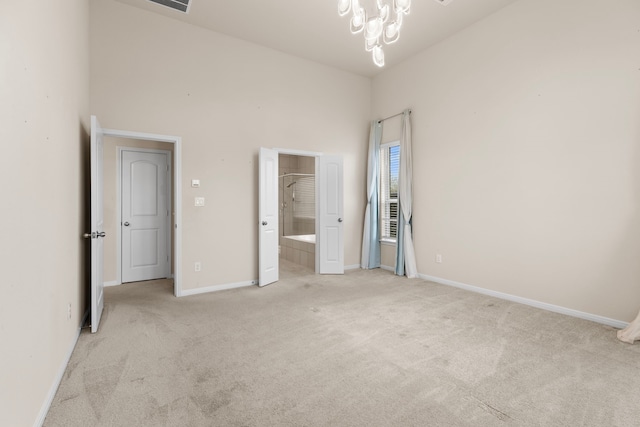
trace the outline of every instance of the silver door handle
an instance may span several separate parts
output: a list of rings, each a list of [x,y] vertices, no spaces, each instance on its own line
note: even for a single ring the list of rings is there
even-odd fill
[[[262,221],[262,225],[264,226],[268,225],[267,221]]]
[[[338,222],[342,223],[343,221],[343,219],[342,218],[338,218]]]
[[[124,222],[123,224],[124,226],[128,226],[131,224],[128,222]]]
[[[83,237],[88,239],[89,238],[94,239],[100,237],[105,237],[107,233],[103,232],[93,232],[91,233],[85,233],[84,232]]]

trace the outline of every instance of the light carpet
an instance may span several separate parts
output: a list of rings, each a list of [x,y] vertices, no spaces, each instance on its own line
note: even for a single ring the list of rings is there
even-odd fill
[[[430,282],[402,278],[381,270],[351,270],[343,276],[321,276],[285,263],[280,281],[265,288],[251,287],[181,298],[172,297],[172,282],[160,281],[124,285],[105,289],[106,303],[99,333],[82,332],[44,426],[552,426],[640,426],[640,346],[618,342],[614,328]]]

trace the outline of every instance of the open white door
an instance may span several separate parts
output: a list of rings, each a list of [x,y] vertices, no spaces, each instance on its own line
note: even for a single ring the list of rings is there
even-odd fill
[[[279,216],[278,201],[278,152],[274,150],[264,148],[260,148],[259,161],[259,271],[259,286],[264,286],[279,280],[278,246],[279,242],[278,225]]]
[[[96,116],[91,116],[91,139],[90,143],[91,181],[91,232],[84,235],[87,238],[91,238],[91,333],[97,332],[102,312],[104,307],[103,256],[103,239],[105,236],[103,229],[104,220],[103,219],[103,132],[97,120]]]
[[[319,254],[319,274],[344,274],[343,223],[343,160],[341,156],[332,156],[324,155],[319,157],[318,197],[319,221],[319,229],[317,234]]]

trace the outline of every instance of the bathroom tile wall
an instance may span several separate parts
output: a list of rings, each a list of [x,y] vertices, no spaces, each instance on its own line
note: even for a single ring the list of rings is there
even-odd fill
[[[315,270],[315,244],[313,243],[298,241],[280,236],[280,249],[281,247],[280,257],[295,263],[309,268]]]

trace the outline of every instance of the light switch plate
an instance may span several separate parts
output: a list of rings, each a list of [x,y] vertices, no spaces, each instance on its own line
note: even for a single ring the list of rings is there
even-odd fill
[[[195,206],[197,207],[201,207],[205,206],[205,198],[203,197],[195,197]]]

